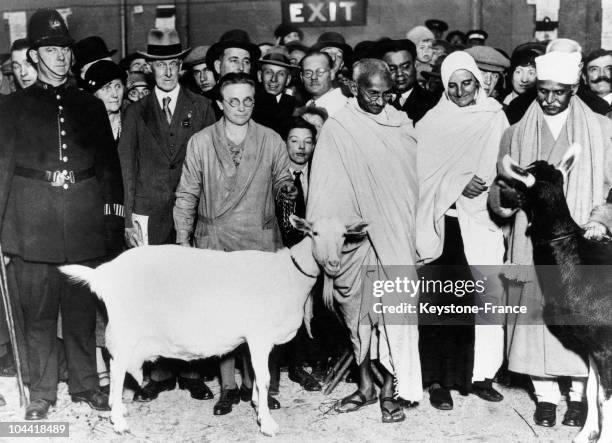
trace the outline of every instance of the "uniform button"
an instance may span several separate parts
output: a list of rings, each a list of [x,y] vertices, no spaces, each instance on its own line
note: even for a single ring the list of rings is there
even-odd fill
[[[56,95],[56,99],[59,100],[61,99],[61,95],[57,94],[59,95]]]
[[[67,149],[67,144],[62,144],[62,149]]]
[[[62,160],[64,163],[68,162],[68,157],[66,156],[65,155],[62,159]]]
[[[65,134],[67,133],[63,130],[59,133],[63,136],[67,135]]]
[[[62,173],[63,175],[67,175],[68,171],[67,170],[63,170]]]
[[[60,111],[63,110],[63,106],[59,105],[58,108]]]
[[[70,186],[66,183],[64,183],[62,187],[63,187],[64,190],[67,190],[69,187]]]
[[[60,122],[62,123],[66,120],[63,118],[64,117],[60,118]]]

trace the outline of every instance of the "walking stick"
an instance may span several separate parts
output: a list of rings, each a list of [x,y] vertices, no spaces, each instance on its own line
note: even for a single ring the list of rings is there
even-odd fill
[[[349,355],[346,359],[344,359],[342,364],[339,369],[330,381],[328,385],[326,386],[324,391],[324,395],[328,395],[331,394],[338,384],[346,374],[349,370],[349,366],[354,362],[354,355],[351,351]]]
[[[17,375],[17,381],[20,399],[20,406],[23,407],[28,404],[28,400],[25,391],[21,369],[21,361],[17,341],[13,313],[8,288],[6,266],[5,267],[4,257],[0,245],[0,294],[2,298],[2,302],[5,309],[5,313],[9,334],[10,340],[12,347]]]

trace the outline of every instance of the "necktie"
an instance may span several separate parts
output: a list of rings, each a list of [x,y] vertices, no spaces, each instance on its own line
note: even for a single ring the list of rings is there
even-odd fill
[[[163,107],[163,111],[167,121],[170,126],[172,119],[172,114],[169,107],[169,104],[171,100],[171,97],[165,97],[162,99]]]
[[[297,171],[297,170],[293,172],[294,178],[294,184],[297,189],[297,195],[295,205],[295,215],[299,217],[304,218],[306,213],[305,198],[303,189],[300,177],[301,177],[303,171]]]
[[[392,106],[393,106],[398,109],[401,109],[401,101],[400,103],[401,98],[401,94],[397,94],[392,102],[391,101]]]

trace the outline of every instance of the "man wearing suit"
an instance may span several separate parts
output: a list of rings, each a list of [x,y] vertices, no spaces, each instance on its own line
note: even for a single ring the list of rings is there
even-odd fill
[[[391,103],[395,108],[406,113],[415,125],[436,103],[437,101],[426,92],[416,81],[417,77],[415,61],[416,59],[416,48],[413,42],[407,39],[393,40],[383,41],[378,44],[377,53],[379,58],[385,61],[389,66],[394,84],[394,91],[395,95]]]
[[[57,328],[58,310],[62,313],[63,344],[67,361],[69,391],[73,402],[84,402],[94,409],[109,410],[108,396],[100,391],[96,367],[95,329],[96,297],[85,287],[72,284],[58,270],[59,265],[78,263],[95,267],[106,254],[104,204],[111,202],[110,183],[119,171],[113,170],[114,142],[105,109],[101,101],[68,85],[68,72],[71,65],[73,40],[61,15],[56,10],[44,9],[33,13],[28,26],[28,57],[36,67],[38,75],[36,83],[9,96],[0,107],[0,140],[4,141],[0,155],[0,223],[3,252],[12,258],[9,270],[20,342],[24,378],[29,385],[30,402],[25,411],[25,420],[39,420],[47,418],[49,407],[56,402],[59,377]]]
[[[151,66],[155,82],[154,92],[128,107],[118,149],[123,173],[125,196],[125,236],[129,246],[139,246],[147,243],[143,233],[143,225],[133,224],[133,219],[147,217],[148,244],[170,244],[175,242],[176,236],[173,220],[174,193],[179,182],[187,143],[191,136],[215,121],[214,114],[210,100],[187,90],[178,84],[178,77],[184,55],[190,50],[182,51],[177,31],[153,29],[149,32],[147,52],[141,52]],[[149,401],[155,399],[161,391],[173,389],[177,380],[164,368],[165,364],[159,364],[152,372],[150,382],[134,395],[135,401]],[[195,377],[194,372],[182,372],[179,378],[179,387],[188,389],[194,399],[211,399],[212,394],[206,385]]]
[[[284,92],[292,79],[292,71],[296,68],[291,64],[287,55],[274,47],[258,61],[260,65],[257,74],[257,78],[260,84],[256,91],[253,113],[253,120],[276,131],[285,140],[287,136],[288,127],[291,123],[293,113],[296,107],[296,101],[294,97]]]

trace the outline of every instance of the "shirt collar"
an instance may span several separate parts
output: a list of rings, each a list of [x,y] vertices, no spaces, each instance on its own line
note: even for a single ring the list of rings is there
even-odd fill
[[[180,85],[177,84],[175,88],[173,90],[169,91],[164,91],[160,89],[160,88],[156,86],[154,87],[155,93],[157,98],[161,105],[163,97],[170,97],[171,99],[171,104],[176,104],[180,88]]]

